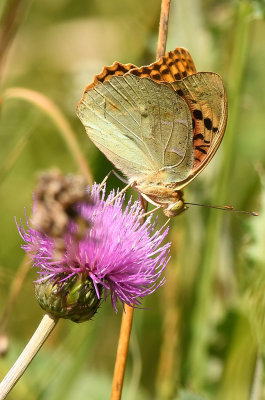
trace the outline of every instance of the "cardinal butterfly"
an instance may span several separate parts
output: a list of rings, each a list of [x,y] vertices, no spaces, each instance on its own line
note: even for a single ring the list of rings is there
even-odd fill
[[[129,181],[143,196],[156,205],[160,205],[167,216],[173,217],[185,209],[182,189],[188,184],[206,167],[218,148],[223,137],[227,119],[227,99],[223,81],[218,74],[211,72],[197,72],[193,61],[188,51],[183,48],[176,48],[152,64],[138,68],[132,64],[123,64],[116,62],[111,67],[104,67],[102,71],[86,89],[82,98],[77,107],[77,113],[92,141],[118,169],[122,171]]]

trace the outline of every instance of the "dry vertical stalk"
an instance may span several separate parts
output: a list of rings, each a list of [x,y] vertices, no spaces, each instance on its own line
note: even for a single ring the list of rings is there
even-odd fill
[[[7,1],[2,14],[0,24],[0,78],[2,78],[4,63],[6,59],[8,51],[11,46],[16,34],[18,29],[22,22],[24,17],[27,5],[27,1],[17,0],[10,0],[12,1]]]
[[[7,329],[10,315],[13,309],[13,306],[20,293],[23,283],[27,275],[31,265],[28,256],[25,256],[12,282],[7,303],[6,307],[0,318],[0,341],[2,345],[5,338],[7,347],[1,346],[0,344],[0,357],[5,355],[8,350],[8,342]]]
[[[159,28],[158,41],[157,48],[156,59],[158,59],[164,55],[165,55],[166,48],[166,44],[168,29],[168,24],[171,0],[162,0],[161,5],[161,10]]]
[[[130,307],[125,304],[124,308],[118,345],[116,358],[113,379],[112,385],[111,400],[120,400],[121,398],[126,364],[129,344],[131,330],[133,317],[133,307]],[[170,7],[171,0],[162,0],[161,5],[161,9],[158,40],[156,57],[157,59],[165,55],[166,44],[168,28],[168,24]],[[146,204],[140,195],[140,200],[144,208]]]
[[[3,95],[4,100],[11,98],[21,99],[29,102],[33,104],[43,111],[47,115],[48,115],[55,124],[59,130],[61,134],[63,139],[68,147],[72,156],[76,163],[79,168],[80,172],[84,175],[90,185],[92,185],[93,181],[92,173],[76,138],[76,136],[68,121],[64,116],[60,109],[56,105],[55,103],[45,96],[38,92],[29,89],[21,88],[8,88]]]

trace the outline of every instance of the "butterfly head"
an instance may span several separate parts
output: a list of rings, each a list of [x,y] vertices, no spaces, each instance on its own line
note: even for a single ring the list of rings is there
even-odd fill
[[[164,213],[167,217],[171,218],[177,216],[188,208],[185,204],[183,200],[181,198],[172,204],[167,205],[169,206],[163,208]]]

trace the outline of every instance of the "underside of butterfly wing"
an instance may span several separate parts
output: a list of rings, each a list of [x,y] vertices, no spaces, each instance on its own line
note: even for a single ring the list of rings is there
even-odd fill
[[[132,181],[147,182],[151,185],[160,184],[169,184],[185,180],[190,174],[194,164],[192,121],[189,108],[184,100],[176,94],[172,87],[154,82],[150,79],[140,78],[129,74],[119,77],[114,77],[87,90],[77,108],[78,115],[85,127],[90,138],[114,165],[118,168]]]

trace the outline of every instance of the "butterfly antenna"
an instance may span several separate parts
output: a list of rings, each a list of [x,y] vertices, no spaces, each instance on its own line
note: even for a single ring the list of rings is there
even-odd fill
[[[128,182],[119,175],[116,171],[112,169],[112,171],[111,169],[101,183],[99,187],[99,191],[101,189],[111,174],[114,174],[117,178],[123,182],[123,183],[128,184]]]
[[[235,207],[226,205],[224,206],[217,206],[207,205],[195,203],[192,203],[186,202],[183,204],[187,205],[191,205],[204,207],[221,210],[226,211],[230,211],[238,213],[242,213],[254,216],[258,216],[259,214],[256,212],[241,210],[234,209],[234,208]]]

